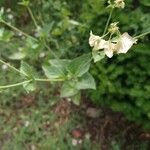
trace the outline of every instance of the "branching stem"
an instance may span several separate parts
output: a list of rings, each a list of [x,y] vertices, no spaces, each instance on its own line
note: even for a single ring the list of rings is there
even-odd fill
[[[115,7],[112,7],[107,21],[103,34],[103,36],[106,32],[108,28],[110,22],[110,18],[111,19],[114,8]]]
[[[4,61],[0,59],[0,62],[5,65],[17,72],[24,75],[24,76],[28,76],[22,72],[18,69],[8,63],[7,63]]]
[[[136,39],[140,38],[146,35],[150,34],[150,31],[143,33],[134,37]]]
[[[5,89],[18,86],[31,82],[33,80],[28,80],[14,84],[7,85],[3,86],[0,86],[0,89]]]
[[[20,33],[26,37],[30,38],[36,41],[37,41],[37,39],[26,33],[17,28],[4,20],[1,20],[1,22],[15,31],[19,33]]]
[[[31,9],[29,8],[31,7],[27,7],[29,13],[33,21],[36,28],[38,28],[38,25],[34,16]]]

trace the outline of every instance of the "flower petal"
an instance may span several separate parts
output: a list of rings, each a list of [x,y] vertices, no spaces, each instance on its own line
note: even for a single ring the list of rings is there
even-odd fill
[[[117,53],[125,53],[131,48],[134,43],[136,43],[136,40],[129,35],[128,33],[123,33],[125,34],[122,34],[120,39],[118,43],[117,44]]]
[[[99,36],[93,34],[91,30],[89,40],[89,44],[92,48],[93,46],[95,51],[96,50],[103,49],[107,47],[107,41],[106,41]]]
[[[95,46],[96,43],[100,40],[102,39],[98,36],[93,34],[91,30],[89,40],[89,44],[91,47]]]
[[[113,51],[110,49],[104,49],[104,52],[107,57],[111,58],[113,55]]]
[[[116,48],[116,44],[112,43],[108,41],[107,43],[107,45],[108,43],[107,48],[104,49],[104,53],[105,53],[107,57],[111,58],[113,56],[113,52],[114,52]]]

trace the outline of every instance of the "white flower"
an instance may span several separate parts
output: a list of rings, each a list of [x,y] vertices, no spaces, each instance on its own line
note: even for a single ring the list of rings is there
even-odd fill
[[[5,70],[9,67],[5,64],[3,64],[2,67],[3,70]]]
[[[95,35],[91,32],[90,34],[89,43],[91,47],[94,47],[93,50],[98,50],[103,49],[106,56],[110,58],[112,57],[114,53],[127,53],[127,52],[133,45],[134,44],[136,43],[136,39],[131,37],[127,32],[123,33],[118,39],[118,37],[114,39],[110,39],[109,41],[106,41],[100,37],[96,35]]]
[[[115,23],[111,23],[109,29],[107,30],[111,33],[114,33],[118,31],[119,29],[118,25],[117,27],[118,22],[113,22]]]
[[[40,59],[41,58],[45,57],[45,53],[43,52],[42,51],[39,55]]]
[[[132,45],[136,43],[136,40],[133,38],[126,32],[127,33],[122,34],[118,42],[117,43],[116,47],[117,51],[117,53],[127,53],[127,52],[132,46]]]
[[[106,41],[99,36],[93,34],[92,31],[90,33],[89,44],[92,48],[93,46],[95,51],[96,50],[103,49],[107,47],[107,41]]]
[[[5,11],[8,13],[12,12],[11,11],[11,8],[9,8]]]
[[[115,0],[114,2],[116,7],[124,9],[123,8],[125,7],[125,3],[124,0]]]
[[[12,14],[9,14],[8,17],[11,21],[14,17]]]
[[[79,143],[78,142],[76,139],[72,139],[72,145],[75,146]]]
[[[113,55],[114,51],[116,51],[116,44],[112,43],[109,41],[107,43],[107,48],[104,49],[104,52],[107,57],[111,58]]]
[[[30,123],[29,121],[25,121],[24,126],[27,127],[31,124]]]

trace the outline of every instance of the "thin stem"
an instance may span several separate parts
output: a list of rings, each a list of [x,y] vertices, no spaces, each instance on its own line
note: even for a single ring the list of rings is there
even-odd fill
[[[52,54],[58,61],[59,59],[59,58],[50,48],[46,43],[44,39],[44,45]]]
[[[114,8],[113,6],[112,8],[109,15],[106,25],[104,30],[103,35],[105,34],[108,28],[109,23],[112,16],[112,15]]]
[[[107,33],[100,37],[103,38],[109,34],[111,32],[107,32]]]
[[[15,31],[20,33],[25,36],[29,38],[31,38],[36,41],[37,41],[37,39],[28,34],[24,32],[12,25],[8,23],[4,20],[1,20],[1,22],[9,27]]]
[[[35,38],[30,35],[28,35],[28,34],[24,32],[12,25],[8,23],[4,20],[1,20],[1,22],[9,27],[17,32],[21,33],[25,36],[31,38],[36,41],[37,41],[39,40]],[[60,59],[59,58],[50,48],[46,43],[44,39],[44,44],[45,46],[52,54],[56,59]],[[30,9],[29,8],[29,10],[30,10]],[[34,16],[33,15],[33,17],[34,17]]]
[[[26,76],[27,76],[27,75],[19,70],[8,63],[7,63],[4,61],[0,59],[0,61],[1,63],[6,65],[17,72]]]
[[[146,32],[134,37],[136,39],[140,38],[146,35],[150,34],[150,31]]]
[[[3,86],[0,86],[0,89],[5,89],[13,87],[15,87],[28,83],[32,81],[32,79],[30,80],[28,80],[14,84],[7,85]],[[37,79],[39,78],[35,79],[35,81],[44,82],[49,82],[60,81],[64,81],[64,79]]]
[[[44,82],[54,82],[57,81],[55,82],[60,81],[64,81],[64,79],[45,79],[35,78],[35,81]]]
[[[31,9],[29,8],[31,7],[27,7],[29,13],[34,23],[36,28],[38,28],[38,25],[34,16]]]
[[[4,89],[18,86],[23,85],[23,84],[31,82],[33,80],[28,80],[14,84],[12,84],[4,86],[0,86],[0,89]]]

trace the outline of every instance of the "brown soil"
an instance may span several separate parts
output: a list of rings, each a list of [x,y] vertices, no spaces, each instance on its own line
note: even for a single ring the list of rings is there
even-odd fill
[[[140,143],[147,142],[149,142],[149,148],[147,149],[150,149],[150,133],[144,132],[144,130],[138,125],[134,123],[127,120],[121,113],[117,112],[113,112],[112,110],[104,108],[98,108],[93,104],[86,101],[82,102],[81,106],[76,106],[72,104],[66,100],[63,100],[58,103],[57,104],[54,109],[59,115],[62,123],[63,117],[65,121],[67,117],[68,119],[70,114],[76,114],[76,113],[84,118],[85,118],[84,123],[82,126],[78,126],[74,129],[72,131],[72,137],[77,139],[81,139],[86,138],[87,134],[93,143],[99,143],[101,146],[101,150],[109,150],[113,149],[111,147],[114,141],[120,142],[121,140],[121,150],[144,150],[140,148],[139,147]],[[93,116],[91,117],[88,113],[87,115],[87,111],[90,107],[90,110],[94,110],[100,112],[98,116]]]

